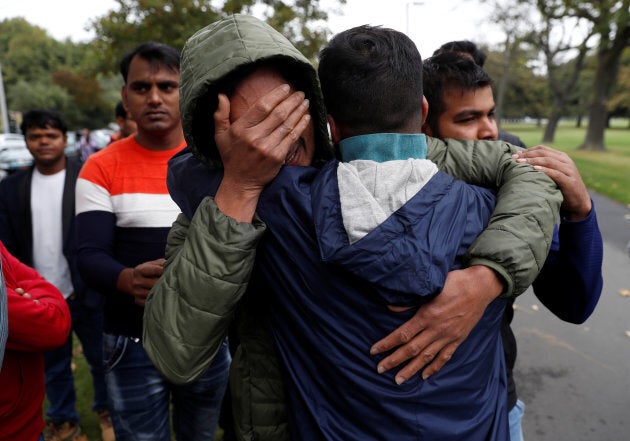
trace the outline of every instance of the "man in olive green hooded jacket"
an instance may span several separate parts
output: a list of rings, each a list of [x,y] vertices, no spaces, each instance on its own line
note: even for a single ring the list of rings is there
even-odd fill
[[[317,166],[334,156],[328,140],[324,108],[316,73],[310,62],[281,35],[264,23],[252,17],[236,15],[207,26],[189,39],[182,54],[180,103],[184,132],[191,152],[172,159],[169,174],[169,191],[183,212],[171,231],[164,274],[152,291],[145,309],[143,341],[148,354],[166,377],[175,382],[189,382],[204,372],[231,325],[235,325],[240,344],[232,364],[230,381],[238,439],[277,440],[287,439],[283,392],[271,335],[266,322],[264,294],[247,285],[255,260],[255,249],[265,229],[264,223],[255,216],[251,223],[238,222],[222,213],[207,192],[209,167],[222,167],[214,136],[213,114],[217,107],[217,94],[227,92],[255,66],[269,65],[279,70],[295,89],[304,91],[309,101],[316,142],[312,165]],[[559,194],[550,180],[530,167],[517,164],[511,159],[512,147],[506,143],[443,141],[428,138],[428,155],[441,169],[469,182],[497,189],[498,203],[488,227],[469,250],[466,264],[490,267],[503,279],[505,297],[520,294],[531,284],[546,258],[560,202]]]

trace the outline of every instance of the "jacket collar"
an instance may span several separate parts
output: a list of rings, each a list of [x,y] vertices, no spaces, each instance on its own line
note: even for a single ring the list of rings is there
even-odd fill
[[[356,136],[344,139],[339,144],[342,158],[344,162],[349,162],[355,160],[372,160],[378,162],[384,162],[394,160],[417,159],[426,159],[427,149],[426,138],[424,134],[376,133],[372,134]]]

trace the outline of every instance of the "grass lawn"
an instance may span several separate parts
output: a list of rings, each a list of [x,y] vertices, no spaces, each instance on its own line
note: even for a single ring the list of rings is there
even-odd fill
[[[565,152],[571,157],[576,164],[585,183],[588,188],[630,206],[630,132],[627,121],[622,121],[606,131],[605,137],[606,151],[600,152],[578,150],[577,148],[584,140],[586,129],[562,124],[557,131],[554,143],[549,144],[549,146]],[[528,124],[503,124],[501,128],[518,136],[530,147],[541,143],[544,128]]]

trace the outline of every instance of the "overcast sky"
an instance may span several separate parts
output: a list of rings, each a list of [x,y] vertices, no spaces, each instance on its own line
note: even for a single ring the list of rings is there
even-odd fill
[[[414,40],[424,58],[430,56],[433,51],[443,43],[452,40],[468,39],[481,43],[495,43],[500,40],[500,35],[483,21],[488,15],[486,7],[476,0],[429,0],[419,1],[397,0],[348,0],[346,5],[341,9],[342,14],[331,13],[328,25],[333,32],[338,32],[354,26],[365,24],[380,25],[393,28],[406,33]],[[75,41],[90,40],[94,35],[85,29],[91,19],[101,16],[116,5],[115,0],[0,0],[0,20],[20,16],[31,23],[47,30],[52,37],[62,40],[68,37]],[[322,0],[322,5],[326,7],[331,4],[331,0]]]

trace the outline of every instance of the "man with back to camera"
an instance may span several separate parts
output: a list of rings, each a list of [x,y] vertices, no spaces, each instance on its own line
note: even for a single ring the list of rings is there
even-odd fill
[[[245,27],[245,23],[246,21],[244,17],[240,17],[228,20],[224,23],[226,27],[230,26],[233,21],[237,28],[240,35],[244,36],[240,38],[251,38],[251,36],[247,33],[247,29]],[[187,296],[186,302],[192,305],[195,304],[195,307],[200,307],[197,302],[194,298],[194,293],[198,293],[203,292],[203,290],[199,291],[200,290],[186,290],[180,294]],[[177,266],[180,258],[185,255],[189,257],[184,258],[184,259],[192,257],[183,251],[178,254],[172,256],[176,259],[173,262],[173,266],[167,268],[167,272],[165,275],[165,277],[168,275],[171,270],[176,271]],[[209,113],[206,109],[202,109],[204,100],[193,101],[199,103],[199,122],[202,123],[203,119],[208,117]],[[200,57],[204,56],[208,59],[213,59],[220,60],[221,58],[214,55],[212,51],[207,49],[200,52],[198,56]],[[147,330],[145,326],[145,335],[147,335],[147,341],[145,341],[145,344],[151,342],[152,345],[155,345],[157,340],[154,341],[154,338],[160,337],[160,335],[149,332],[147,334]],[[207,149],[207,146],[204,144],[200,144],[201,137],[202,133],[201,132],[202,126],[200,123],[199,128],[199,138],[195,138],[196,144],[200,148]],[[213,39],[212,32],[201,32],[198,34],[200,39],[208,39],[208,41]],[[169,352],[164,350],[163,347],[161,351],[157,345],[153,351],[153,357],[160,355],[160,357],[164,354]],[[165,367],[165,372],[169,371],[169,375],[178,375],[170,368],[166,368],[165,365],[169,362],[163,359],[161,366]],[[189,84],[186,82],[184,83],[195,93],[200,93],[197,85],[193,83]],[[292,130],[288,130],[294,125],[290,124],[286,126],[286,129],[278,128],[278,130],[287,130],[287,134],[294,136],[300,136],[295,134],[294,134]],[[204,236],[194,236],[194,240],[191,235],[191,242],[186,242],[191,246],[199,240]],[[156,286],[164,287],[169,284],[166,278],[163,278]],[[154,296],[160,291],[154,291],[153,295],[149,299],[149,303],[150,305],[157,301],[157,296],[155,299]],[[198,43],[200,46],[206,42],[202,43],[202,40],[195,41],[195,36],[189,40],[190,44]],[[203,85],[210,90],[213,90],[214,84],[207,82]],[[159,296],[162,300],[173,299],[177,299],[180,297],[176,296],[163,297]],[[187,116],[184,119],[185,122],[187,117],[189,121],[191,117],[195,118],[192,113],[186,113]],[[193,109],[185,104],[184,103],[183,108],[187,111]],[[186,60],[195,60],[195,57],[189,54]],[[189,69],[185,69],[184,72],[191,74],[194,70]],[[176,310],[180,306],[176,305],[174,309],[167,309],[172,312]],[[196,183],[201,187],[205,184],[200,181]],[[186,214],[192,218],[192,214],[186,210],[185,209]],[[197,195],[188,195],[193,200]],[[193,210],[197,207],[193,202],[192,206]],[[207,121],[206,124],[205,128],[206,134],[207,138]],[[193,138],[189,138],[189,144],[191,144]],[[183,283],[180,278],[176,283]],[[204,60],[197,59],[198,64]],[[153,323],[152,319],[145,323]],[[188,95],[187,97],[189,100],[192,95]],[[211,160],[217,159],[214,155]],[[199,254],[195,254],[194,257],[199,257]],[[182,345],[188,344],[185,340]],[[217,41],[219,41],[219,35],[217,35]],[[159,316],[157,316],[155,320],[159,320]],[[209,153],[208,154],[212,152],[210,150],[205,152]],[[187,127],[191,127],[189,122]],[[481,144],[480,144],[474,148],[478,148]],[[290,157],[294,157],[293,152]],[[149,313],[150,309],[147,309],[147,313]],[[263,309],[258,312],[263,313]],[[210,70],[209,69],[206,65],[206,70]],[[184,364],[184,366],[189,366],[188,364]],[[195,371],[197,370],[197,367],[194,367]],[[195,187],[195,191],[199,190]],[[193,219],[193,223],[197,222]],[[202,325],[201,321],[198,325]],[[256,39],[257,42],[261,39]],[[200,51],[203,48],[199,47]],[[432,144],[433,148],[436,145]],[[204,327],[207,324],[203,323]],[[228,170],[226,166],[226,172]],[[202,221],[203,224],[206,221]],[[193,297],[187,297],[192,295]],[[251,213],[250,218],[251,220]],[[185,176],[188,177],[188,175]],[[158,306],[155,307],[158,308]],[[168,342],[165,343],[168,344]]]
[[[25,112],[20,127],[34,162],[30,168],[13,174],[0,182],[0,238],[10,252],[27,265],[31,266],[61,291],[70,309],[72,318],[72,328],[79,340],[90,369],[94,394],[92,410],[97,412],[103,439],[107,441],[114,439],[105,384],[102,354],[102,296],[86,286],[78,271],[75,215],[75,184],[81,165],[76,160],[65,156],[67,141],[67,124],[58,112],[48,109],[36,109]],[[45,353],[46,377],[46,394],[49,402],[45,435],[46,441],[69,440],[77,439],[81,435],[80,416],[76,408],[76,394],[72,369],[73,342],[71,334],[62,347]]]
[[[540,274],[533,284],[533,292],[555,315],[567,322],[581,324],[591,315],[599,299],[603,283],[601,271],[603,250],[602,239],[592,201],[574,163],[566,154],[547,147],[540,146],[516,153],[519,160],[531,163],[549,175],[558,185],[563,194],[560,227],[555,233],[550,253]],[[459,53],[445,52],[432,57],[423,63],[425,96],[429,103],[429,113],[423,131],[432,136],[465,139],[497,139],[498,132],[494,114],[494,103],[491,78],[481,67],[467,57],[462,57]],[[513,374],[517,352],[516,339],[510,325],[514,315],[513,300],[506,307],[502,324],[502,336],[508,375],[508,408],[510,412],[510,441],[522,441],[522,418],[525,406],[517,397]]]
[[[162,273],[166,236],[179,211],[166,190],[167,160],[184,147],[179,110],[180,54],[174,47],[156,42],[145,42],[123,56],[120,66],[124,84],[121,90],[123,104],[137,125],[137,134],[116,142],[89,158],[81,171],[77,184],[77,215],[80,267],[86,282],[105,296],[103,345],[105,357],[107,387],[110,395],[113,426],[118,440],[171,440],[169,410],[172,402],[174,432],[178,440],[206,440],[214,437],[221,401],[226,387],[229,356],[226,343],[221,344],[213,364],[202,376],[189,385],[179,386],[167,381],[157,370],[142,348],[142,315],[147,294]]]

